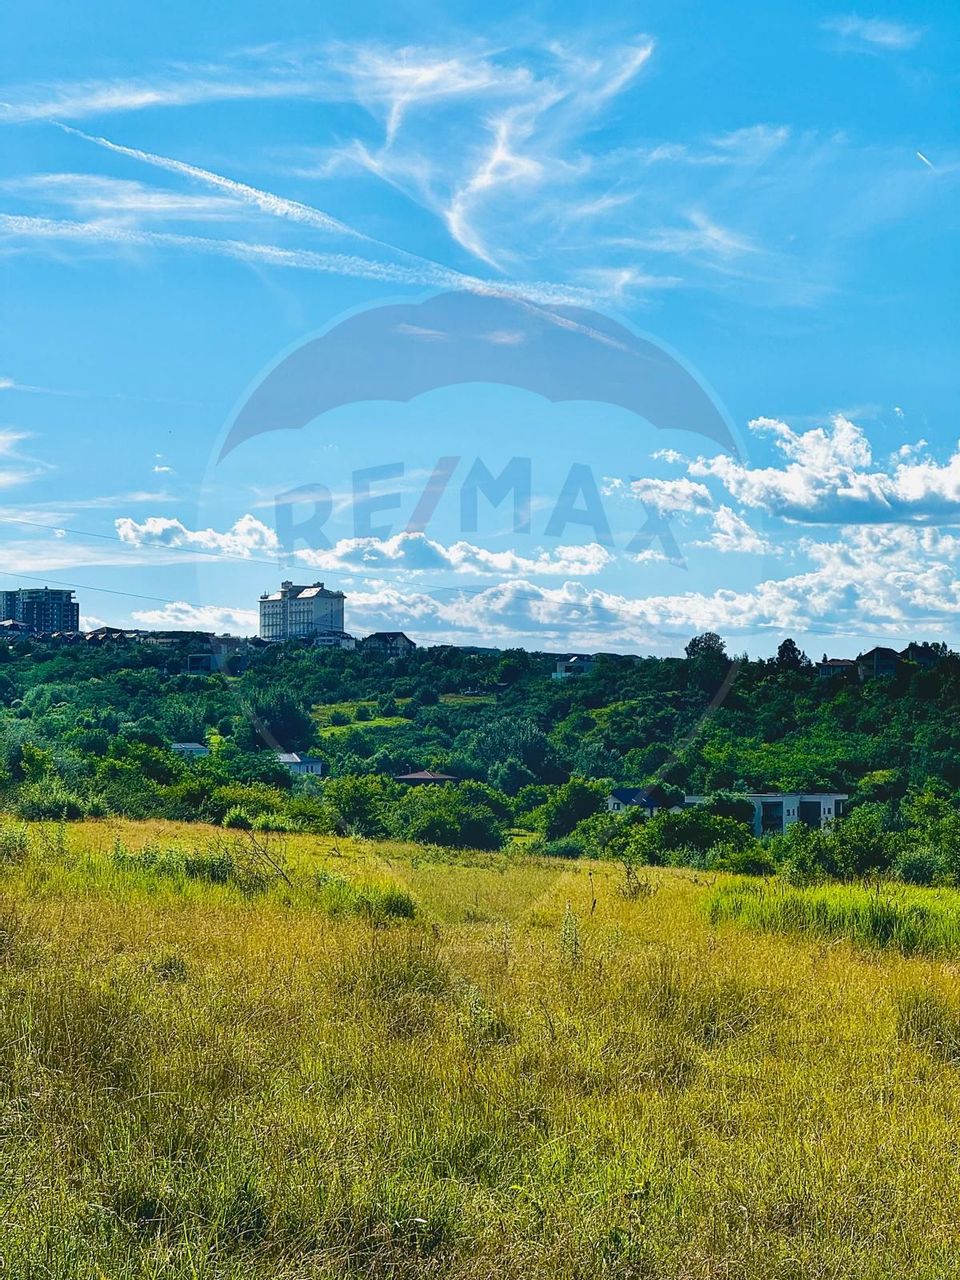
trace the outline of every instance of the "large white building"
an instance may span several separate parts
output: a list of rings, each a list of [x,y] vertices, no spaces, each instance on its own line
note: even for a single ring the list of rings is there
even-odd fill
[[[262,594],[259,601],[260,613],[260,638],[269,641],[282,641],[294,638],[318,638],[327,639],[332,636],[344,636],[344,593],[327,590],[321,581],[308,586],[296,585],[290,581],[284,581],[278,591]]]

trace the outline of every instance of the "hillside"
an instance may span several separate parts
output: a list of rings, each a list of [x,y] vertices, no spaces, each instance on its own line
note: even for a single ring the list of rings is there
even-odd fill
[[[187,639],[179,651],[132,643],[97,646],[0,645],[0,730],[7,783],[30,777],[24,746],[42,749],[67,789],[104,795],[109,805],[123,808],[120,777],[105,777],[100,765],[126,743],[166,748],[172,741],[212,741],[219,747],[224,780],[280,782],[268,748],[316,751],[332,774],[394,774],[427,767],[492,785],[512,796],[526,784],[557,784],[574,775],[642,785],[655,779],[701,794],[720,788],[842,790],[861,798],[895,800],[931,782],[952,792],[960,785],[960,658],[950,655],[928,670],[904,662],[897,677],[863,681],[847,676],[822,681],[787,642],[778,660],[730,662],[721,648],[708,646],[691,659],[601,658],[590,675],[553,681],[554,660],[546,655],[434,647],[397,660],[288,645],[254,650],[242,675],[185,676]]]

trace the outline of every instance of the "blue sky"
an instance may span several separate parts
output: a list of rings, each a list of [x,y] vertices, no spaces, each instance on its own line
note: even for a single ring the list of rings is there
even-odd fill
[[[0,70],[0,531],[4,582],[75,584],[87,620],[252,631],[258,594],[284,577],[342,586],[351,631],[401,627],[420,640],[669,653],[705,627],[722,632],[733,650],[767,653],[788,633],[817,656],[919,637],[959,642],[960,466],[957,409],[958,10],[943,2],[879,9],[813,4],[631,4],[496,6],[371,5],[322,14],[316,5],[238,3],[216,16],[189,5],[43,4],[8,5]],[[433,298],[448,293],[505,304],[507,321],[477,332],[493,348],[529,351],[527,320],[644,335],[707,391],[737,441],[725,450],[686,420],[666,426],[601,395],[551,401],[523,380],[504,386],[482,361],[406,400],[355,397],[296,429],[269,431],[220,456],[231,423],[266,375],[305,343],[370,309],[406,306],[402,343],[427,383],[447,334],[416,319]],[[478,466],[528,488],[529,522],[516,524],[510,491],[500,505],[469,497]],[[311,396],[383,363],[386,349],[374,346],[312,371]],[[590,366],[586,354],[559,358],[558,376]]]

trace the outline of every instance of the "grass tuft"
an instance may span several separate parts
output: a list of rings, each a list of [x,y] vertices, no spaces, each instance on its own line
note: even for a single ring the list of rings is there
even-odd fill
[[[708,909],[710,922],[735,921],[765,932],[811,934],[818,937],[844,939],[863,948],[893,949],[907,955],[952,955],[960,953],[960,896],[941,897],[929,892],[921,899],[920,891],[890,886],[872,888],[844,885],[797,888],[781,884],[736,883],[719,885],[710,899]]]

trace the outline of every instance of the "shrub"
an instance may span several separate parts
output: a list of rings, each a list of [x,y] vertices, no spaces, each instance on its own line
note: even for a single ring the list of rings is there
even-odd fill
[[[315,877],[315,885],[324,909],[332,916],[356,914],[376,923],[392,919],[413,919],[416,915],[416,902],[406,890],[392,884],[354,884],[345,878],[322,869]]]
[[[703,866],[709,865],[709,852],[718,847],[724,848],[728,858],[736,851],[743,852],[754,849],[757,843],[747,827],[730,818],[711,814],[703,806],[694,806],[683,810],[661,812],[649,821],[635,828],[630,847],[631,852],[635,857],[654,865],[673,864]]]
[[[907,847],[897,854],[891,868],[895,876],[906,883],[923,886],[933,885],[942,879],[944,870],[940,856],[931,849],[926,847],[916,848]]]
[[[468,796],[461,795],[459,788],[451,786],[410,787],[390,816],[394,835],[420,843],[447,847],[497,850],[503,846],[504,834],[496,815],[484,802],[471,802]]]
[[[262,813],[253,818],[250,829],[256,832],[296,833],[302,829],[300,823],[293,818],[283,813]],[[225,821],[224,826],[230,825]]]
[[[718,845],[708,853],[707,863],[708,869],[725,871],[736,874],[764,876],[772,875],[777,871],[770,851],[759,842],[755,842],[744,849],[727,843]]]
[[[587,856],[587,848],[582,841],[571,835],[539,843],[535,847],[537,851],[542,853],[546,856],[567,859],[575,859]]]
[[[23,862],[29,851],[29,832],[25,824],[3,823],[0,827],[0,864],[14,864]]]
[[[532,823],[550,840],[570,834],[578,824],[599,811],[604,802],[605,789],[600,783],[572,777],[570,781],[550,790],[544,803],[530,815]]]
[[[234,805],[226,813],[222,821],[222,825],[227,828],[250,830],[253,825],[253,821],[250,816],[242,807]]]
[[[83,817],[85,813],[84,800],[74,792],[69,790],[60,779],[54,777],[27,784],[21,788],[17,799],[16,810],[19,816],[28,821],[57,820],[75,820]]]

